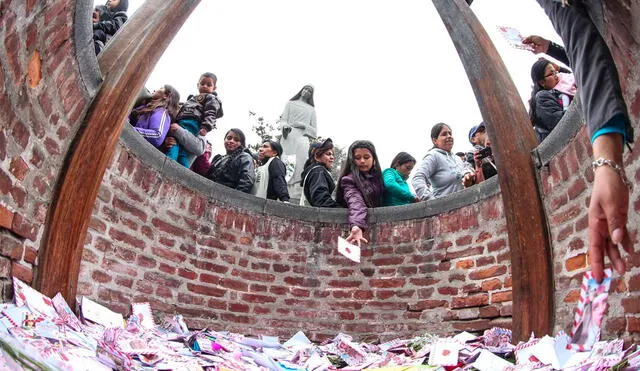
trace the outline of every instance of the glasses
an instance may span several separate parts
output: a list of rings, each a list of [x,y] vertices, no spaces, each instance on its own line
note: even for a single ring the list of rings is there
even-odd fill
[[[553,71],[549,74],[544,76],[545,79],[549,77],[554,76],[558,74],[558,71],[554,71],[556,70]]]

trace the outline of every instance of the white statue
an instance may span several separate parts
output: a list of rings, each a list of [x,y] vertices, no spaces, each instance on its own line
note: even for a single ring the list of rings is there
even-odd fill
[[[290,165],[295,163],[293,172],[288,182],[289,193],[291,198],[300,198],[302,190],[300,186],[302,170],[307,159],[310,143],[310,139],[316,139],[316,115],[313,98],[313,87],[310,85],[305,85],[296,95],[288,101],[280,118],[280,122],[282,129],[282,135],[280,142],[283,148],[282,161]]]

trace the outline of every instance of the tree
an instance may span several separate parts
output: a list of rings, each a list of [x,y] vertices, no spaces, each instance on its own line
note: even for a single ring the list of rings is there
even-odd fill
[[[273,134],[275,130],[275,124],[271,122],[267,121],[261,116],[257,116],[255,112],[249,110],[249,116],[255,118],[256,124],[252,126],[253,132],[257,134],[260,138],[260,142],[252,145],[248,145],[248,148],[252,150],[257,152],[261,146],[265,141],[273,140],[274,138]]]
[[[333,152],[334,150],[334,163],[332,168],[330,172],[333,178],[337,181],[339,177],[342,167],[346,159],[347,155],[346,150],[340,146],[334,145]]]

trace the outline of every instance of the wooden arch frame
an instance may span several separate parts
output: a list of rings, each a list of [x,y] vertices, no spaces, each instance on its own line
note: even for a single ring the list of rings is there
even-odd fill
[[[123,126],[129,110],[147,78],[172,39],[201,0],[168,1],[164,0],[147,0],[111,42],[108,48],[100,55],[99,64],[104,77],[103,84],[92,103],[66,160],[50,215],[40,256],[40,267],[35,284],[46,296],[61,292],[68,302],[74,302],[84,242],[96,197],[107,166],[114,152]],[[531,152],[536,143],[525,109],[512,81],[504,72],[506,68],[484,29],[468,6],[469,0],[432,0],[447,28],[463,63],[475,94],[483,117],[489,124],[488,129],[494,144],[494,153],[498,162],[502,164],[499,178],[509,239],[513,293],[513,311],[518,316],[513,320],[514,340],[525,339],[533,331],[538,334],[550,332],[553,324],[552,265],[547,226]]]

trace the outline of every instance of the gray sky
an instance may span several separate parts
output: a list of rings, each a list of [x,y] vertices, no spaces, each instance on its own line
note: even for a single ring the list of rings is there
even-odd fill
[[[200,4],[165,53],[147,82],[150,91],[168,83],[178,89],[182,99],[195,92],[199,75],[206,71],[214,72],[219,78],[217,91],[223,102],[225,116],[218,121],[218,129],[208,135],[214,146],[214,153],[223,152],[222,139],[224,132],[231,127],[239,127],[247,134],[249,143],[259,140],[250,132],[253,121],[248,114],[249,109],[271,121],[277,120],[287,101],[307,83],[314,84],[319,136],[334,138],[334,143],[345,147],[357,139],[370,139],[376,146],[382,167],[386,168],[397,151],[407,151],[420,160],[431,146],[429,133],[433,124],[441,121],[451,125],[455,140],[454,152],[470,149],[467,137],[469,128],[482,120],[465,72],[448,34],[430,0],[383,1],[379,0],[246,0],[223,1],[205,0]],[[530,69],[536,58],[532,53],[509,47],[495,26],[511,26],[520,30],[523,35],[536,34],[559,41],[546,16],[535,0],[475,0],[472,7],[498,49],[524,101],[528,100],[531,88]],[[143,0],[130,0],[130,16]]]

